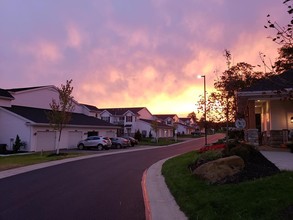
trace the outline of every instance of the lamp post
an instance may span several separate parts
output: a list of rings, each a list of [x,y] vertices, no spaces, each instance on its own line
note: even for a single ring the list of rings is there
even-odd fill
[[[201,75],[200,77],[204,79],[204,121],[205,137],[205,147],[207,144],[207,129],[206,114],[206,79],[205,75]]]

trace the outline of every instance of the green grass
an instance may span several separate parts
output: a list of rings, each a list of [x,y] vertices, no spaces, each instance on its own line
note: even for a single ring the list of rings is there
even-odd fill
[[[61,151],[59,156],[52,154],[52,152],[48,152],[44,153],[38,152],[39,153],[35,153],[23,155],[15,155],[0,157],[0,171],[6,170],[10,169],[29,165],[46,162],[57,160],[81,156],[86,154],[84,153],[73,152],[67,153],[61,153]]]
[[[188,165],[194,161],[197,156],[196,152],[192,152],[170,159],[163,164],[162,171],[167,184],[177,203],[183,212],[187,215],[189,219],[218,219],[231,219],[235,220],[242,219],[248,220],[257,219],[259,220],[264,219],[281,219],[279,215],[280,211],[293,204],[293,189],[292,185],[293,179],[293,172],[282,172],[279,174],[254,181],[250,181],[239,184],[213,185],[209,185],[190,173]]]
[[[161,146],[168,145],[181,142],[183,141],[179,139],[176,141],[172,138],[159,138],[158,144],[156,141],[149,138],[145,138],[140,141],[139,140],[139,145],[143,145],[156,146]]]

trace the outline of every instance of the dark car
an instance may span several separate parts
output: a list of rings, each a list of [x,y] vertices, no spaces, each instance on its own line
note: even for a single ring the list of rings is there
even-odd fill
[[[138,140],[132,137],[128,136],[123,136],[123,138],[128,139],[130,141],[130,145],[133,147],[139,143]]]
[[[112,146],[110,147],[119,149],[121,148],[125,148],[130,146],[130,141],[127,139],[120,137],[114,137],[110,138],[110,139],[112,143]]]
[[[91,136],[81,141],[77,144],[78,149],[83,150],[81,149],[90,148],[98,148],[96,149],[101,150],[106,149],[106,150],[110,149],[111,145],[112,145],[111,141],[108,137],[98,136]]]

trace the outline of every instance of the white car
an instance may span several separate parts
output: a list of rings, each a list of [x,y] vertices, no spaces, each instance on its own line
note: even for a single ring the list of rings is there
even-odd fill
[[[109,150],[112,144],[111,140],[107,137],[99,136],[91,136],[87,138],[86,139],[81,141],[77,144],[77,148],[81,150],[87,148],[97,148],[99,150],[104,150],[102,149]]]

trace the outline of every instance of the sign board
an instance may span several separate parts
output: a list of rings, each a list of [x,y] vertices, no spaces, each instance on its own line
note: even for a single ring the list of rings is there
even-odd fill
[[[236,128],[240,129],[244,129],[246,126],[246,121],[242,118],[240,118],[236,120],[235,123]]]

